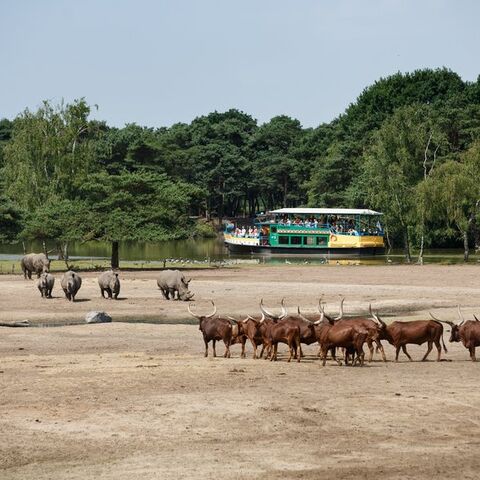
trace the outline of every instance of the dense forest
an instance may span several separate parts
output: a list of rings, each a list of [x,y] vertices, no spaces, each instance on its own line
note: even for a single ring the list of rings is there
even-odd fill
[[[90,118],[92,107],[83,99],[59,106],[46,101],[35,111],[26,110],[13,119],[0,119],[0,242],[28,239],[54,240],[65,253],[70,241],[99,239],[112,242],[114,267],[118,262],[118,242],[122,240],[154,241],[213,233],[208,220],[216,218],[251,216],[256,212],[283,206],[366,207],[383,211],[388,244],[404,248],[408,259],[415,248],[421,262],[424,247],[463,244],[467,260],[469,248],[480,246],[477,224],[480,220],[480,77],[474,82],[465,82],[455,73],[447,69],[425,70],[383,78],[364,90],[341,116],[316,128],[303,128],[298,120],[282,115],[260,125],[249,114],[233,109],[223,113],[215,112],[196,118],[189,124],[180,123],[168,127],[143,127],[132,123],[118,129]]]

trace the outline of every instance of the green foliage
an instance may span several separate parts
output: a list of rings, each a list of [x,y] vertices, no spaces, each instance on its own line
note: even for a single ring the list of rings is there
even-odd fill
[[[0,242],[7,242],[17,240],[18,236],[22,229],[23,223],[23,213],[13,201],[2,195],[0,195]]]
[[[217,233],[217,232],[212,224],[200,220],[196,222],[193,234],[194,237],[208,238],[212,238],[216,237]]]
[[[10,198],[14,198],[22,208],[32,210],[56,198],[69,198],[74,194],[73,185],[79,178],[83,178],[95,169],[91,126],[88,121],[90,108],[82,98],[72,104],[54,106],[45,101],[37,112],[31,112],[27,109],[15,119],[11,139],[4,149],[4,165],[3,169],[5,192]]]
[[[79,191],[85,202],[89,211],[89,222],[85,237],[109,241],[131,240],[154,241],[185,237],[188,233],[190,225],[187,209],[192,196],[197,192],[190,185],[169,180],[165,174],[156,174],[149,172],[123,172],[117,175],[110,175],[104,172],[92,176],[79,187]]]
[[[425,69],[380,79],[365,89],[337,120],[304,130],[297,120],[281,114],[260,126],[250,115],[235,109],[201,116],[191,122],[158,128],[128,124],[122,128],[110,128],[105,123],[89,120],[90,108],[84,99],[56,106],[46,101],[35,113],[25,109],[15,120],[0,120],[0,225],[2,238],[14,239],[20,232],[23,238],[54,238],[61,242],[77,239],[132,240],[152,241],[213,233],[206,224],[192,222],[189,217],[233,217],[285,206],[367,207],[384,211],[390,240],[425,245],[443,243],[466,226],[477,239],[478,209],[478,192],[472,181],[479,171],[480,111],[480,76],[475,83],[464,82],[455,72],[445,69]]]

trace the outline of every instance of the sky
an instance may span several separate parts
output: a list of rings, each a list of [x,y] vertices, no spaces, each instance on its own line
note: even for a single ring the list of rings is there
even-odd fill
[[[236,108],[248,113],[262,123],[277,115],[284,114],[299,119],[304,127],[313,127],[336,118],[364,89],[381,77],[422,68],[446,67],[458,73],[464,80],[475,81],[480,73],[480,2],[475,0],[68,0],[0,0],[0,117],[13,118],[26,108],[35,109],[45,100],[70,102],[84,96],[90,105],[99,105],[93,116],[119,128],[128,123],[157,127],[192,121],[196,116]]]

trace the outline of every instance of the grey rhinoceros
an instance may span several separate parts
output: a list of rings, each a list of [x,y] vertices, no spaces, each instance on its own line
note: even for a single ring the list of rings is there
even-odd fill
[[[46,272],[43,272],[40,277],[37,285],[43,299],[44,298],[52,298],[52,292],[54,285],[55,281],[55,277],[51,274]]]
[[[32,272],[36,272],[38,279],[43,272],[48,272],[50,267],[50,261],[47,256],[43,253],[37,254],[31,253],[22,257],[21,262],[21,268],[23,272],[25,280],[32,277]]]
[[[183,274],[178,270],[165,270],[159,273],[157,280],[157,284],[161,291],[165,299],[171,299],[175,300],[175,294],[177,294],[177,299],[185,301],[191,300],[193,298],[194,294],[189,291],[188,286],[191,280],[192,279],[186,280]]]
[[[61,285],[67,299],[74,302],[76,295],[82,284],[82,280],[78,273],[71,271],[66,271],[62,277],[61,281]]]
[[[101,292],[102,298],[105,298],[105,291],[109,299],[117,299],[120,292],[120,281],[118,277],[118,273],[111,270],[102,273],[98,278],[98,281]]]

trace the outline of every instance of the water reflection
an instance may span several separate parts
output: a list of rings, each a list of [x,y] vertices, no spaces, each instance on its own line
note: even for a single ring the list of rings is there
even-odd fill
[[[174,259],[179,262],[183,259],[197,262],[224,261],[231,263],[265,263],[277,265],[327,265],[372,265],[399,264],[406,263],[401,250],[393,250],[390,255],[355,258],[332,258],[327,255],[317,256],[275,256],[269,257],[263,256],[230,254],[223,244],[223,239],[219,237],[214,239],[194,239],[171,241],[156,243],[120,242],[120,257],[122,261],[146,262],[163,261],[163,259]],[[72,259],[105,259],[110,257],[111,247],[109,243],[93,241],[84,243],[78,242],[69,245],[69,254]],[[459,249],[439,249],[426,251],[424,258],[424,264],[441,263],[448,264],[463,263],[463,251]],[[0,260],[19,260],[23,253],[23,244],[0,244]],[[42,252],[42,242],[29,242],[25,244],[27,252]],[[53,244],[47,243],[47,249],[52,250],[51,257],[56,258]],[[480,256],[471,254],[471,263],[480,261]]]

